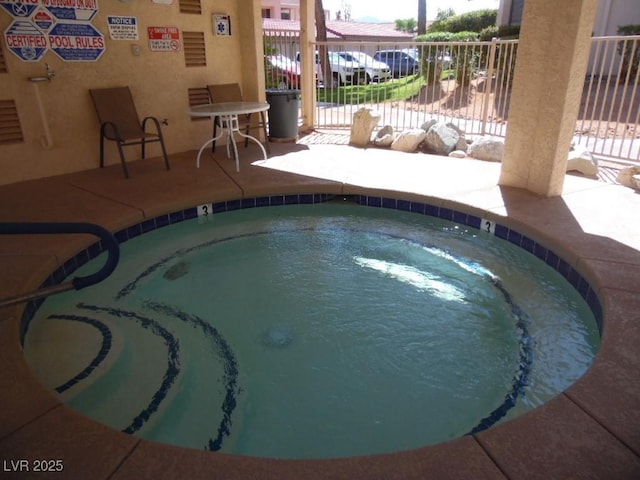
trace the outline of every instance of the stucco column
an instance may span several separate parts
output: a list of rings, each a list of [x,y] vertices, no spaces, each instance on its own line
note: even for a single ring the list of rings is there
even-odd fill
[[[301,97],[302,131],[311,130],[315,124],[316,101],[315,68],[315,41],[316,37],[315,26],[315,4],[314,0],[300,0],[300,41],[301,63]]]
[[[237,35],[242,39],[240,43],[241,56],[240,54],[242,78],[241,82],[243,98],[249,101],[265,101],[266,97],[265,86],[264,52],[261,11],[261,4],[256,0],[238,0],[238,11],[242,13],[242,21],[237,21],[238,29]]]
[[[599,0],[529,0],[525,4],[510,105],[504,155],[499,185],[519,187],[544,196],[556,196],[562,193],[568,153],[575,128],[591,45],[590,39]]]

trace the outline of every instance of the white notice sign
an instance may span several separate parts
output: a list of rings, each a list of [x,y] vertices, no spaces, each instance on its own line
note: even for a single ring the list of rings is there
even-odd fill
[[[139,40],[137,21],[136,17],[120,16],[108,16],[108,25],[110,38],[113,40]]]

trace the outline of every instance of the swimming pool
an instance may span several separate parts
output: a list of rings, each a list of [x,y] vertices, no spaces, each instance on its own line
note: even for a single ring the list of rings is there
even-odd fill
[[[310,458],[394,451],[434,443],[482,429],[531,409],[565,389],[586,370],[599,344],[597,324],[580,294],[556,271],[519,247],[473,228],[423,215],[348,205],[314,205],[236,211],[157,230],[123,246],[123,266],[99,289],[50,298],[30,325],[24,344],[27,358],[44,383],[58,390],[70,406],[121,430],[169,443],[258,456]],[[151,251],[146,240],[160,244]],[[62,350],[75,352],[65,359]],[[388,354],[380,353],[387,342]]]

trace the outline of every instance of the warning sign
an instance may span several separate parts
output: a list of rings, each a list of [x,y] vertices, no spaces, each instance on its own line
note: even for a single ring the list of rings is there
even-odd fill
[[[0,4],[15,18],[22,18],[29,17],[38,6],[40,4],[40,0],[0,0]]]
[[[98,13],[98,4],[97,0],[40,0],[43,6],[53,14],[57,19],[64,20],[89,21]]]
[[[40,4],[40,0],[0,0],[0,5],[6,9],[12,16],[18,18],[22,18],[29,17]]]
[[[137,22],[136,17],[108,16],[109,37],[114,40],[139,40]]]
[[[33,23],[27,21],[15,20],[4,33],[6,47],[23,61],[38,61],[46,52],[48,47],[46,35],[36,27]]]
[[[32,18],[33,23],[41,30],[47,32],[52,26],[54,22],[53,16],[47,11],[43,9],[38,9]]]
[[[151,51],[162,52],[177,52],[181,50],[180,32],[178,27],[148,27],[149,46]]]
[[[49,44],[51,49],[61,58],[66,61],[95,61],[104,53],[105,47],[105,43],[103,35],[90,24],[78,23],[57,23],[49,34]]]

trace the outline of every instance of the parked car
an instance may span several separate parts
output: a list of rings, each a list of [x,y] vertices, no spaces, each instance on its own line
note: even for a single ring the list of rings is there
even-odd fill
[[[367,83],[374,82],[380,82],[388,80],[392,78],[389,66],[385,63],[377,61],[372,57],[361,51],[346,51],[344,52],[338,52],[339,55],[347,60],[356,62],[365,67],[367,74]]]
[[[329,64],[334,82],[339,85],[366,84],[367,73],[365,67],[356,62],[346,60],[335,52],[328,52]],[[320,71],[320,61],[318,52],[316,52],[316,69]],[[296,61],[300,62],[300,53],[298,52],[296,56]]]
[[[394,78],[415,74],[420,72],[420,64],[419,60],[408,52],[403,50],[381,50],[376,52],[373,58],[376,60],[388,65]]]
[[[296,89],[300,89],[301,83],[300,77],[301,73],[301,68],[299,62],[294,61],[283,55],[278,54],[274,55],[266,56],[266,75],[271,84],[279,88]]]

